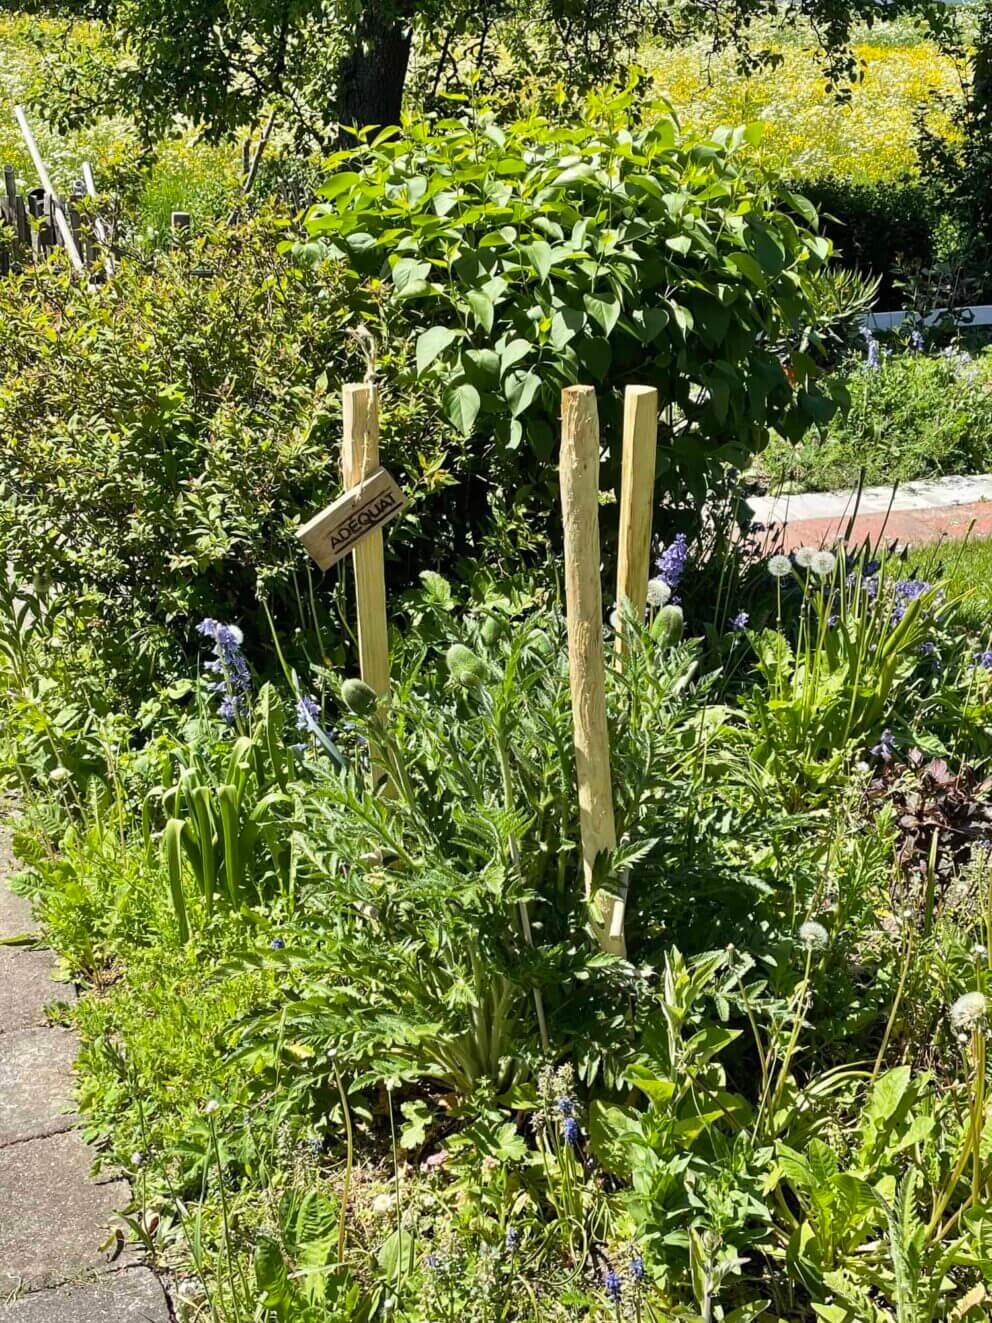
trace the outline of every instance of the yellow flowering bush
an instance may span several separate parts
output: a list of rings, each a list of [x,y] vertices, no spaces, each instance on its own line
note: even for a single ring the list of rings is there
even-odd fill
[[[858,44],[854,50],[863,67],[863,79],[854,87],[849,104],[840,104],[827,90],[818,53],[795,46],[779,46],[782,63],[743,77],[730,51],[712,57],[704,43],[674,51],[653,47],[646,52],[645,64],[659,92],[669,100],[685,126],[707,131],[720,124],[763,120],[768,126],[758,150],[769,166],[784,167],[797,178],[839,177],[864,184],[914,175],[918,167],[914,144],[914,113],[934,92],[961,93],[953,61],[939,54],[933,43],[918,40],[889,44]],[[946,135],[953,130],[946,116],[934,111],[938,130]]]

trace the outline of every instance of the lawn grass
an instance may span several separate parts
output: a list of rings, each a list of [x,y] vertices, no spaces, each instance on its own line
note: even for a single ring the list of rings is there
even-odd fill
[[[960,614],[963,624],[984,639],[986,647],[992,638],[992,539],[968,539],[959,543],[943,543],[931,548],[921,548],[914,558],[915,571],[923,578],[936,579],[942,569],[948,595],[961,598]]]

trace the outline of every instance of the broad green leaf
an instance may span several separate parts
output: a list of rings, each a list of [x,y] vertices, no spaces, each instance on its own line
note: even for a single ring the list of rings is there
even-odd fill
[[[542,385],[540,378],[534,371],[525,373],[511,373],[504,382],[504,389],[506,397],[511,407],[512,416],[516,418],[528,408]]]
[[[553,261],[552,249],[548,243],[542,240],[538,240],[526,246],[523,250],[528,260],[538,275],[542,283],[546,281],[550,273]]]
[[[621,303],[616,297],[602,297],[586,294],[583,299],[584,305],[591,317],[599,323],[606,335],[610,335],[616,324],[621,312]]]
[[[416,349],[417,376],[422,376],[439,355],[445,351],[458,337],[458,332],[450,328],[441,326],[435,326],[424,332],[418,337]]]
[[[564,307],[557,310],[552,319],[550,334],[550,339],[553,346],[558,349],[564,348],[582,328],[586,318],[585,313],[578,309],[570,307]]]
[[[481,407],[481,398],[479,392],[471,383],[463,382],[457,385],[446,388],[443,395],[443,405],[445,414],[452,423],[466,436],[470,435],[473,429]]]
[[[471,290],[467,296],[467,301],[479,326],[488,333],[493,329],[495,313],[494,305],[488,295],[480,290]]]
[[[511,341],[500,353],[500,361],[501,371],[504,375],[531,352],[532,346],[530,342],[520,338]]]

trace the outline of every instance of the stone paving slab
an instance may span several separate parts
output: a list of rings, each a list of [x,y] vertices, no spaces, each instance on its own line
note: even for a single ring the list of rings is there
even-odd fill
[[[152,1272],[143,1268],[131,1268],[109,1274],[94,1282],[71,1285],[22,1297],[0,1306],[0,1323],[169,1323],[170,1315],[162,1287]]]
[[[23,947],[0,946],[0,1034],[19,1029],[46,1025],[45,1006],[54,1001],[75,1001],[75,994],[71,984],[53,981],[53,974],[57,967],[53,956],[49,951],[27,949]]]
[[[36,934],[40,929],[32,914],[30,902],[26,898],[12,894],[6,886],[0,883],[0,939],[18,937],[29,933]],[[0,879],[17,870],[17,865],[12,852],[11,835],[7,829],[0,828]]]
[[[115,1223],[114,1213],[129,1203],[129,1189],[125,1180],[94,1184],[90,1177],[93,1155],[77,1131],[69,1132],[0,1149],[0,1298],[56,1286],[105,1271],[111,1263],[110,1253],[99,1248],[108,1238]],[[124,1267],[128,1258],[117,1258],[115,1266]]]
[[[824,518],[839,518],[852,514],[856,502],[858,515],[884,514],[890,511],[917,511],[963,505],[978,505],[992,500],[992,474],[970,476],[949,476],[936,479],[903,482],[893,489],[892,485],[863,488],[859,494],[853,489],[824,492],[788,493],[750,498],[748,502],[756,520],[765,523],[782,523]]]
[[[33,1028],[13,1031],[0,1035],[0,1148],[29,1139],[51,1135],[70,1128],[76,1120],[72,1111],[73,1065],[78,1047],[74,1035],[65,1030],[52,1028]]]

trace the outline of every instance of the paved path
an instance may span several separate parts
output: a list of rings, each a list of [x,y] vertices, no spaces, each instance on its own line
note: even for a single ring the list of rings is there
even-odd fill
[[[756,521],[764,526],[766,546],[779,545],[787,552],[804,545],[829,545],[845,534],[853,515],[850,543],[893,541],[914,546],[970,537],[975,538],[992,537],[992,474],[973,477],[953,477],[903,484],[894,491],[891,487],[866,488],[860,493],[845,491],[752,498],[749,503]]]
[[[99,1248],[111,1236],[115,1211],[127,1205],[131,1193],[125,1181],[92,1179],[93,1155],[78,1132],[72,1112],[72,1066],[77,1048],[75,1034],[46,1024],[45,1007],[54,1001],[74,1001],[72,985],[52,982],[56,963],[50,952],[0,944],[0,1323],[169,1323],[170,1312],[161,1286],[153,1273],[139,1263],[129,1248],[115,1258]],[[13,868],[9,833],[0,826],[0,940],[37,932],[28,904],[10,893],[3,880]]]

